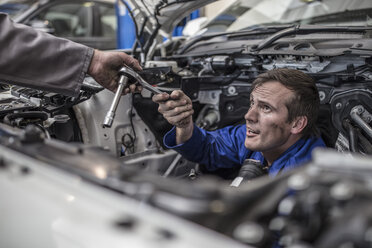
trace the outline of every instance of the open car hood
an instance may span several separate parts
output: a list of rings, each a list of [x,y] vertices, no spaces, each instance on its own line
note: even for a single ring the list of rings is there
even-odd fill
[[[129,0],[134,15],[137,22],[137,24],[141,24],[146,16],[151,24],[152,25],[146,25],[147,30],[151,33],[156,29],[156,25],[159,24],[160,26],[159,32],[164,36],[167,37],[172,33],[174,27],[185,17],[193,11],[204,6],[209,3],[215,2],[217,0],[192,0],[188,1],[172,0],[168,1],[156,0]]]

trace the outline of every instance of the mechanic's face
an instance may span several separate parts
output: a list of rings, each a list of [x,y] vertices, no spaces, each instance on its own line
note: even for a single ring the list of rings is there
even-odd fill
[[[270,157],[275,159],[293,144],[292,130],[293,122],[287,122],[288,118],[288,110],[285,104],[294,96],[294,93],[277,81],[270,81],[264,83],[252,91],[251,96],[251,106],[245,116],[247,129],[245,143],[245,147],[251,150],[257,151],[261,151],[265,158]]]

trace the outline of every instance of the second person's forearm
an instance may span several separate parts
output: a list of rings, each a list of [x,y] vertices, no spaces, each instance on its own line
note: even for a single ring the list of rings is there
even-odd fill
[[[184,143],[192,137],[193,131],[194,125],[192,121],[191,122],[187,122],[189,123],[184,127],[176,127],[176,144],[180,144]]]

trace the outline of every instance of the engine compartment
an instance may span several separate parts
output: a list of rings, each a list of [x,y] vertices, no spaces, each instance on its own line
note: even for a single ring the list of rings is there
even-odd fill
[[[243,117],[249,107],[250,86],[257,75],[267,70],[275,68],[292,68],[301,70],[311,75],[316,81],[321,102],[321,107],[317,124],[326,143],[330,150],[316,152],[311,163],[274,179],[261,178],[254,182],[234,188],[228,186],[236,172],[219,171],[213,176],[205,172],[201,165],[188,161],[173,151],[164,148],[162,138],[166,132],[172,128],[157,111],[157,105],[151,101],[152,94],[144,89],[141,94],[122,96],[112,128],[104,128],[102,124],[114,94],[101,88],[90,78],[86,78],[78,98],[67,97],[60,94],[22,88],[3,86],[0,101],[1,134],[0,145],[15,153],[2,153],[3,174],[7,172],[12,163],[21,163],[14,154],[21,154],[77,176],[85,183],[92,184],[190,221],[219,233],[242,244],[257,247],[272,247],[275,243],[285,247],[339,247],[350,243],[356,247],[365,247],[371,244],[370,232],[371,170],[372,138],[372,43],[363,32],[354,31],[335,34],[305,34],[268,42],[254,32],[217,36],[196,42],[190,41],[181,47],[160,47],[152,60],[147,61],[141,76],[160,89],[167,92],[180,88],[192,99],[195,112],[193,117],[197,125],[207,130],[214,130],[218,128],[244,122]]]

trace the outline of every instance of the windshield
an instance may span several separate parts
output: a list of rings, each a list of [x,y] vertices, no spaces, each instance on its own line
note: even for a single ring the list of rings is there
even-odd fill
[[[14,18],[21,14],[29,8],[34,4],[38,2],[38,0],[12,0],[8,1],[6,0],[0,2],[0,12],[4,12],[8,14],[12,18]]]
[[[257,26],[292,24],[308,24],[334,26],[372,26],[372,0],[305,0],[263,0],[259,1],[255,0],[236,0],[229,6],[204,26],[209,32],[234,31],[245,29]]]

